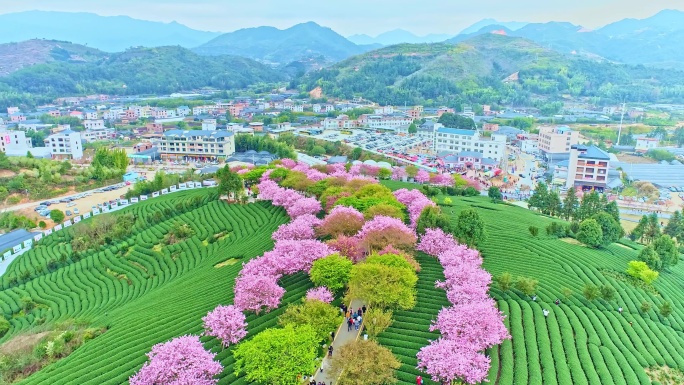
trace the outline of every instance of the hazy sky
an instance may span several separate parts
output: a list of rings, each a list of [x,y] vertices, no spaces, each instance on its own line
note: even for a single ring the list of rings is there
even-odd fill
[[[285,28],[301,22],[312,21],[331,28],[346,36],[358,33],[365,33],[373,36],[392,29],[402,28],[417,34],[440,33],[456,34],[466,27],[484,18],[494,18],[500,21],[525,21],[530,22],[567,21],[590,28],[595,28],[626,17],[639,18],[648,17],[663,9],[675,9],[684,10],[684,0],[479,0],[473,1],[455,0],[274,0],[37,0],[0,0],[0,14],[31,10],[47,10],[77,12],[90,12],[108,16],[126,15],[134,18],[165,22],[176,21],[196,29],[227,32],[242,28],[266,25]]]

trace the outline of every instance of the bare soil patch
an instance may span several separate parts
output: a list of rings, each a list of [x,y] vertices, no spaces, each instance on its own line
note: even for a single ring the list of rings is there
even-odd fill
[[[40,333],[19,335],[14,337],[0,346],[0,354],[14,354],[22,352],[28,352],[32,351],[35,346],[41,339],[50,334],[50,332],[42,332]]]

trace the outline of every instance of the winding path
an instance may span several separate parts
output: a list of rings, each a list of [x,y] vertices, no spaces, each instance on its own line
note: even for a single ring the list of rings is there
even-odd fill
[[[343,322],[335,333],[335,338],[332,343],[333,349],[333,357],[340,348],[354,341],[358,338],[362,325],[358,331],[353,326],[351,331],[347,331],[347,319],[345,318]],[[314,376],[316,382],[322,382],[328,385],[333,384],[338,379],[333,377],[329,371],[330,363],[331,359],[326,356],[322,362],[321,366]],[[350,309],[357,309],[363,306],[363,301],[356,299],[351,302]]]

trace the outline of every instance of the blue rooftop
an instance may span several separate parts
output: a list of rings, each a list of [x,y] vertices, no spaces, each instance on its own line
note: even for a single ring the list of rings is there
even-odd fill
[[[208,130],[171,130],[164,132],[164,136],[168,137],[172,136],[179,137],[190,137],[203,136],[213,138],[220,138],[233,136],[233,132],[225,130],[218,130],[214,131]]]
[[[442,127],[438,129],[437,130],[438,133],[442,133],[460,135],[466,135],[471,136],[475,135],[476,131],[474,130],[462,129],[452,128]]]

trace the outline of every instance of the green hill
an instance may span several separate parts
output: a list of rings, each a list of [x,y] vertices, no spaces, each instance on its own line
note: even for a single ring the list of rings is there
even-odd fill
[[[16,43],[12,43],[0,44],[0,76],[4,76],[20,69],[34,65],[55,62],[83,63],[95,61],[106,57],[107,53],[85,46],[62,41],[50,40],[41,40],[35,39]]]
[[[167,46],[154,48],[135,48],[119,53],[109,55],[93,62],[81,63],[58,62],[35,65],[16,71],[5,77],[0,77],[0,107],[6,104],[20,104],[38,100],[44,102],[58,96],[73,95],[81,95],[90,93],[123,94],[165,94],[208,87],[220,89],[242,89],[261,82],[274,82],[283,80],[283,75],[267,66],[246,58],[231,56],[222,56],[208,57],[198,55],[184,48]]]
[[[392,46],[355,56],[328,68],[310,73],[296,81],[306,91],[320,85],[329,96],[349,98],[359,96],[385,104],[457,105],[466,103],[530,105],[536,99],[548,100],[559,99],[564,93],[576,97],[597,97],[608,103],[629,100],[646,102],[683,100],[684,72],[653,69],[585,60],[575,56],[564,55],[525,39],[488,33],[454,44],[445,43],[425,44],[403,44]]]

